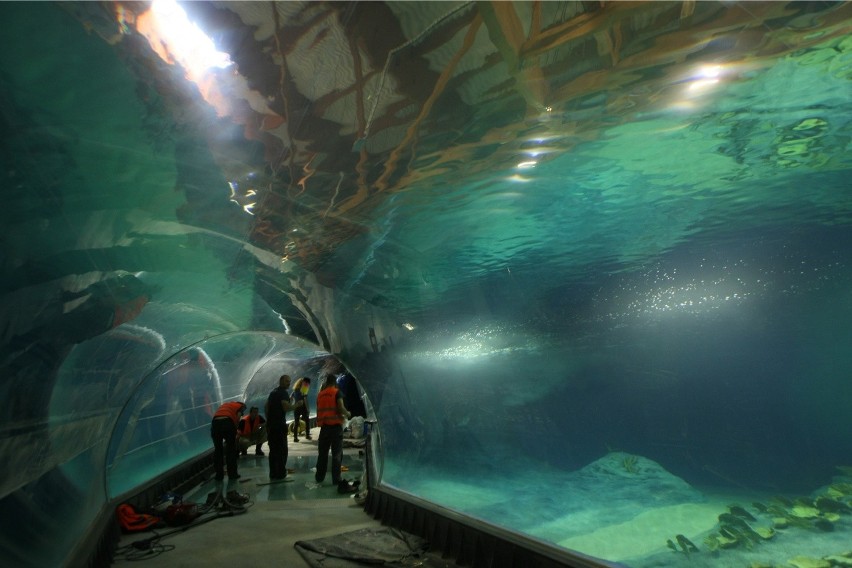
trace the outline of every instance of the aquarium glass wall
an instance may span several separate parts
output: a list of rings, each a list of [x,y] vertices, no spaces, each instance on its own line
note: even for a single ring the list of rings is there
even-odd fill
[[[565,552],[574,551],[627,566],[840,566],[852,564],[852,380],[852,4],[829,2],[184,2],[0,3],[0,165],[3,205],[0,209],[0,386],[8,411],[0,420],[2,548],[18,566],[64,565],[97,516],[110,513],[112,501],[208,450],[210,409],[229,399],[260,406],[279,375],[339,375],[355,412],[374,420],[379,484]]]

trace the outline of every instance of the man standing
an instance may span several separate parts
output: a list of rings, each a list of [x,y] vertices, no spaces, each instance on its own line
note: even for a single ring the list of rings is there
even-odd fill
[[[302,406],[295,409],[293,427],[294,442],[299,442],[298,436],[300,428],[300,420],[303,419],[305,423],[305,436],[308,440],[312,439],[310,429],[311,429],[307,398],[309,392],[311,379],[308,377],[302,377],[295,383],[292,395],[292,400],[297,406],[300,401],[304,401]]]
[[[238,431],[239,435],[239,445],[243,456],[247,455],[248,446],[255,445],[255,455],[260,456],[264,456],[261,446],[267,439],[267,435],[264,417],[259,415],[259,409],[256,407],[251,407],[249,415],[244,416],[240,419]]]
[[[271,482],[285,479],[287,475],[286,464],[288,453],[286,437],[286,412],[298,406],[290,403],[288,390],[291,380],[290,375],[281,375],[279,379],[279,386],[270,393],[266,402],[265,409],[269,450],[269,477]]]
[[[342,393],[336,386],[336,380],[334,375],[327,375],[317,396],[317,424],[321,427],[318,442],[318,458],[315,479],[317,483],[321,483],[325,478],[328,465],[328,458],[329,448],[331,451],[331,470],[332,482],[339,487],[341,480],[341,474],[343,438],[343,422],[351,416],[345,406]]]
[[[227,464],[227,471],[230,482],[239,478],[237,471],[237,453],[236,442],[238,421],[247,406],[241,402],[233,401],[222,404],[214,414],[211,426],[211,435],[214,447],[214,468],[217,482],[223,480],[225,471],[225,464]]]

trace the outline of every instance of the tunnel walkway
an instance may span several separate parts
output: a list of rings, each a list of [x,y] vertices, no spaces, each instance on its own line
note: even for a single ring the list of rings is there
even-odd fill
[[[329,477],[317,488],[311,468],[315,467],[319,429],[314,427],[312,442],[301,436],[299,444],[289,439],[288,468],[293,469],[292,482],[261,485],[268,480],[268,445],[263,445],[264,456],[255,456],[253,447],[248,450],[248,456],[240,457],[239,468],[240,479],[235,483],[225,482],[225,492],[233,488],[250,498],[247,513],[232,516],[226,516],[177,532],[171,527],[156,532],[167,534],[159,543],[166,549],[158,554],[156,547],[141,557],[136,554],[116,554],[114,566],[138,565],[140,559],[149,568],[166,568],[208,566],[267,566],[296,567],[309,565],[294,547],[294,542],[331,536],[360,529],[382,527],[381,523],[369,516],[351,496],[338,494]],[[364,471],[364,456],[361,449],[344,445],[343,477],[352,480],[360,479]],[[204,504],[208,494],[217,490],[212,477],[184,495],[184,501]],[[118,550],[134,542],[150,538],[154,532],[123,535]]]

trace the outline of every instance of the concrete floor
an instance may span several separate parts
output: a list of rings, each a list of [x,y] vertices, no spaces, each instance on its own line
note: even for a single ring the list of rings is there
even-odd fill
[[[309,566],[293,546],[296,541],[324,537],[364,528],[379,528],[381,524],[365,513],[350,495],[338,495],[336,486],[331,486],[330,473],[323,484],[317,488],[312,470],[316,463],[318,429],[314,428],[312,442],[301,436],[299,444],[288,438],[289,455],[287,467],[296,470],[289,475],[294,481],[267,485],[257,485],[268,480],[268,457],[255,457],[253,447],[249,449],[248,456],[240,458],[239,469],[240,479],[234,483],[226,477],[223,488],[226,493],[232,488],[249,497],[246,513],[214,518],[212,513],[201,517],[214,519],[183,531],[170,527],[156,531],[165,536],[148,551],[132,550],[131,554],[117,554],[113,565],[125,566],[143,559],[145,567],[193,567],[280,566],[285,568]],[[345,446],[343,464],[350,469],[342,473],[345,479],[360,479],[364,471],[364,458],[362,450]],[[184,496],[184,502],[205,504],[208,494],[216,490],[215,480],[210,479]],[[120,548],[156,535],[151,531],[122,536]],[[262,450],[268,455],[268,448],[265,443]]]

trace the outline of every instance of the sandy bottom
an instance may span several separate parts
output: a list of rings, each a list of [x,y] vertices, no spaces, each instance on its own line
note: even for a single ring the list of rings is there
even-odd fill
[[[740,494],[740,498],[721,496],[712,497],[701,503],[672,505],[643,511],[630,520],[598,528],[587,533],[571,537],[558,542],[560,546],[633,568],[744,568],[750,566],[775,566],[781,568],[807,565],[830,556],[846,555],[844,562],[852,563],[852,518],[847,515],[834,524],[834,531],[824,532],[815,529],[791,528],[776,531],[775,537],[757,544],[751,549],[740,547],[725,550],[709,551],[704,543],[704,537],[718,529],[717,516],[726,511],[729,503],[747,504]],[[673,539],[678,534],[683,534],[698,547],[699,552],[688,555],[671,551],[665,544],[667,539]]]
[[[625,454],[611,453],[577,472],[533,471],[518,477],[489,477],[485,484],[479,475],[449,477],[437,470],[402,476],[413,494],[494,524],[579,553],[630,568],[746,568],[750,566],[769,566],[788,568],[807,565],[824,566],[826,557],[852,554],[852,514],[846,513],[824,530],[813,526],[778,529],[772,538],[727,549],[710,550],[704,540],[719,530],[719,515],[728,512],[731,505],[741,506],[755,515],[754,527],[769,528],[773,520],[752,506],[755,501],[770,502],[773,496],[761,492],[713,487],[694,487],[664,471],[659,465],[640,456],[632,462],[634,468],[625,468]],[[697,547],[698,552],[672,551],[666,541],[677,541],[677,535],[683,535]]]
[[[586,534],[572,537],[558,542],[560,546],[613,561],[621,561],[668,550],[666,546],[666,539],[675,540],[675,535],[682,534],[700,546],[699,535],[714,528],[719,514],[725,511],[726,502],[707,502],[698,504],[681,504],[661,507],[643,512],[628,521],[603,527]]]

